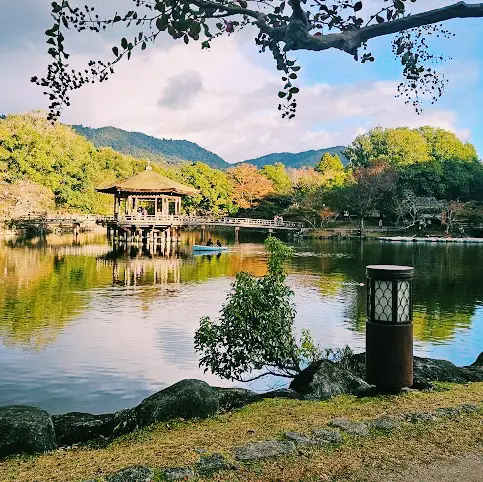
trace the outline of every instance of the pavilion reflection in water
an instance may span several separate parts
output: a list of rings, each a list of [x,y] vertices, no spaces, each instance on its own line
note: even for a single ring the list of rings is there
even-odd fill
[[[146,246],[140,247],[136,247],[132,246],[128,248],[124,245],[114,245],[114,248],[107,255],[99,256],[96,260],[96,264],[98,268],[107,267],[112,267],[112,279],[113,285],[129,287],[153,285],[166,288],[174,288],[181,283],[181,260],[178,252],[169,245],[159,246],[154,250]]]

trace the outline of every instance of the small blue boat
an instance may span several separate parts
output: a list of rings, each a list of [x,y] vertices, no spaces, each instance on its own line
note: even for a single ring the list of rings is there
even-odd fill
[[[215,252],[224,251],[228,249],[226,246],[220,246],[222,247],[215,245],[210,246],[202,245],[194,245],[193,247],[193,251],[200,252],[202,251],[207,252]]]

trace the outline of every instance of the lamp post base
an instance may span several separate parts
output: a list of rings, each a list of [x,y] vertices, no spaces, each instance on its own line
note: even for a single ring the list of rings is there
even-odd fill
[[[378,324],[366,321],[366,380],[369,384],[374,385],[379,389],[383,390],[392,391],[407,387],[413,386],[413,324],[400,324],[396,325]]]

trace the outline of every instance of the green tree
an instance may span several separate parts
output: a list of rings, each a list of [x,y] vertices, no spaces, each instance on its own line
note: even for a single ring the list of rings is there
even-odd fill
[[[191,186],[199,190],[199,194],[191,197],[187,198],[183,204],[184,209],[189,213],[194,213],[202,215],[209,215],[221,216],[236,213],[236,207],[233,201],[233,186],[226,173],[217,169],[212,168],[206,164],[197,161],[196,163],[184,164],[179,168],[172,168],[167,171],[168,175],[174,179]]]
[[[51,125],[40,112],[21,115],[12,115],[0,121],[0,178],[7,184],[22,180],[28,180],[46,187],[52,191],[57,209],[86,212],[110,212],[112,204],[111,197],[97,193],[94,188],[100,184],[130,176],[144,167],[146,162],[116,153],[111,149],[97,149],[83,137],[76,134],[70,127],[61,124]]]
[[[260,278],[245,272],[238,273],[221,311],[219,320],[213,321],[207,317],[203,318],[195,337],[195,348],[200,354],[200,366],[223,378],[241,381],[250,381],[269,374],[287,377],[292,377],[300,371],[304,358],[310,358],[316,352],[309,336],[305,333],[299,347],[293,333],[295,313],[295,307],[292,302],[293,293],[285,283],[286,275],[284,264],[292,255],[292,249],[276,238],[268,238],[264,244],[269,254],[267,274]],[[248,375],[254,371],[263,372],[252,376]]]
[[[475,147],[469,142],[464,143],[453,133],[443,129],[426,126],[418,129],[428,144],[431,159],[437,161],[452,161],[473,162],[478,160],[478,156]]]
[[[325,153],[318,165],[315,168],[316,171],[320,173],[323,177],[323,183],[326,188],[339,187],[343,185],[346,178],[346,174],[342,162],[340,158],[337,154],[333,155],[329,153]]]
[[[386,129],[377,127],[364,134],[358,135],[345,152],[352,166],[359,167],[366,167],[374,160],[381,160],[393,166],[402,166],[429,161],[431,157],[429,147],[427,141],[419,131],[410,129],[405,127]]]
[[[290,193],[292,189],[292,185],[286,169],[285,165],[281,163],[276,163],[272,165],[266,165],[261,169],[261,174],[271,181],[273,184],[274,189],[277,194],[286,195]]]
[[[199,42],[202,48],[209,48],[215,38],[237,32],[250,25],[255,29],[255,43],[262,53],[269,50],[283,76],[283,89],[278,93],[282,103],[278,106],[284,117],[293,118],[297,104],[295,97],[299,90],[295,83],[300,66],[290,59],[291,53],[302,50],[321,52],[335,48],[364,63],[375,61],[374,55],[367,49],[371,40],[383,36],[391,36],[393,54],[401,61],[403,80],[398,88],[400,95],[407,96],[417,110],[421,109],[420,100],[429,98],[433,101],[442,94],[446,80],[432,67],[435,56],[429,51],[427,39],[432,34],[450,38],[450,34],[441,27],[442,22],[457,18],[483,17],[483,4],[470,5],[460,1],[442,8],[411,14],[408,2],[401,0],[318,1],[313,4],[304,0],[266,0],[262,2],[247,0],[159,0],[147,1],[133,0],[133,9],[122,15],[115,13],[110,17],[98,15],[91,4],[82,9],[73,6],[71,0],[52,2],[53,27],[46,31],[49,53],[53,59],[44,78],[31,80],[44,88],[51,101],[51,117],[57,118],[63,105],[69,105],[69,91],[97,80],[103,82],[114,72],[114,66],[124,58],[130,59],[135,49],[144,50],[151,43],[166,35],[186,43]],[[68,30],[99,32],[121,25],[140,27],[129,38],[123,37],[119,45],[112,48],[114,59],[108,62],[90,60],[85,68],[77,72],[70,70],[65,40]],[[437,55],[439,61],[445,58],[441,55]]]

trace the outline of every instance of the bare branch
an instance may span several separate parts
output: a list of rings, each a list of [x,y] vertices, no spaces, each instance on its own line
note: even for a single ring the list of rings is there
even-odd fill
[[[445,7],[401,18],[391,21],[373,25],[354,30],[320,36],[301,36],[293,40],[290,50],[303,50],[321,51],[334,48],[353,54],[363,43],[371,39],[404,31],[410,29],[443,22],[449,20],[459,18],[479,18],[483,17],[483,3],[475,4],[468,4],[464,2],[458,2],[458,3]]]

